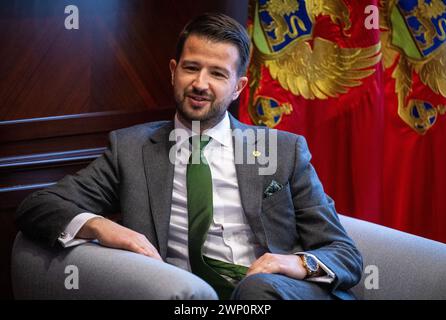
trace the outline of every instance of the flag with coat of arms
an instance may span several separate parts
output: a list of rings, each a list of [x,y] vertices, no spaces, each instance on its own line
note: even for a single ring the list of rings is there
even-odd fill
[[[385,225],[440,241],[446,242],[446,203],[442,198],[442,192],[446,190],[446,87],[446,0],[250,0],[248,28],[252,39],[253,47],[248,74],[249,84],[241,96],[239,115],[240,121],[294,132],[305,136],[313,156],[312,162],[328,194],[335,200],[338,212]]]

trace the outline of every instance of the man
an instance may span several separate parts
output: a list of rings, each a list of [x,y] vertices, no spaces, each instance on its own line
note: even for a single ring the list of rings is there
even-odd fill
[[[234,20],[222,14],[205,14],[188,23],[178,39],[176,59],[169,61],[177,109],[174,121],[148,123],[110,133],[110,146],[104,154],[75,175],[66,177],[50,188],[34,193],[21,204],[16,216],[17,224],[24,233],[54,245],[72,246],[94,238],[103,246],[119,248],[146,255],[149,263],[168,263],[198,275],[171,286],[166,284],[164,292],[153,292],[153,298],[174,297],[176,291],[186,292],[182,298],[216,299],[214,288],[221,299],[315,299],[354,298],[348,290],[361,278],[362,258],[340,223],[332,200],[325,194],[310,161],[310,156],[304,137],[288,133],[244,125],[227,113],[228,105],[238,97],[248,81],[245,74],[249,58],[249,39],[244,28]],[[273,172],[262,175],[267,153],[276,161]],[[114,212],[121,212],[123,226],[103,217]],[[240,153],[255,159],[254,163],[239,160]],[[200,287],[200,293],[187,294],[189,287]]]

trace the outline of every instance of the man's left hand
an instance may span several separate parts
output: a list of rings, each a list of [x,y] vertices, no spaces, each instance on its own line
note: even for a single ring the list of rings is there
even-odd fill
[[[301,258],[297,255],[286,255],[266,253],[254,262],[248,270],[247,276],[252,275],[258,273],[278,273],[297,279],[304,279],[307,274],[305,267],[303,265]]]

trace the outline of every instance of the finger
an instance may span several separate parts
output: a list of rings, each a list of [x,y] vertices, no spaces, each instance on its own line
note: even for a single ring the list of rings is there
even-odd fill
[[[149,246],[147,243],[143,242],[136,245],[139,247],[139,251],[138,249],[137,252],[149,257],[162,261],[162,259],[158,252],[154,247],[149,244]]]
[[[149,254],[145,247],[142,245],[135,242],[130,242],[125,249],[126,249],[133,252],[140,254],[147,255]]]
[[[150,249],[146,252],[148,252],[148,256],[154,258],[158,260],[163,261],[161,257],[156,249]]]
[[[266,259],[265,255],[262,255],[262,256],[252,263],[251,267],[249,268],[251,269],[255,269],[262,265],[262,264],[265,260]]]
[[[273,273],[271,272],[267,269],[262,266],[252,269],[248,270],[247,274],[245,275],[248,276],[260,273]]]
[[[143,241],[145,245],[148,249],[149,253],[150,251],[150,256],[157,259],[162,261],[162,259],[158,251],[144,235],[143,240]]]
[[[258,264],[255,266],[251,266],[248,270],[246,275],[248,276],[251,275],[259,273],[267,273],[265,268],[263,264]]]
[[[261,273],[263,269],[263,265],[268,257],[265,253],[264,255],[263,255],[255,261],[254,261],[250,267],[247,272],[247,275],[249,275],[257,273]]]
[[[154,252],[158,255],[159,255],[158,250],[154,247],[156,246],[153,246],[151,242],[146,239],[145,238],[145,242],[148,247]]]
[[[279,266],[277,262],[276,264],[276,261],[270,257],[260,260],[256,264],[251,266],[249,270],[248,268],[247,276],[250,275],[258,273],[278,273],[279,271]]]
[[[157,258],[157,254],[153,252],[153,250],[148,246],[144,243],[140,242],[132,242],[129,247],[129,250],[136,253],[144,255],[150,257]]]

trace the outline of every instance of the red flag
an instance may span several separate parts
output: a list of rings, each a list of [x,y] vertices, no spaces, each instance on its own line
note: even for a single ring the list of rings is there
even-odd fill
[[[446,120],[444,116],[446,101],[446,48],[445,44],[446,32],[446,0],[418,1],[399,0],[401,1],[383,1],[381,9],[382,23],[381,35],[383,44],[385,74],[384,76],[386,104],[385,109],[385,129],[383,185],[383,222],[387,225],[440,241],[446,242],[446,203],[441,196],[446,188],[446,169],[444,165],[446,158]]]
[[[261,124],[301,134],[306,137],[313,156],[312,162],[328,194],[334,198],[339,212],[446,242],[446,206],[441,200],[440,195],[446,176],[442,179],[436,175],[445,171],[438,161],[446,155],[439,147],[445,136],[438,132],[444,129],[441,105],[446,105],[441,93],[441,73],[429,82],[440,83],[437,93],[427,86],[414,70],[411,74],[413,79],[405,101],[413,109],[412,113],[424,118],[425,128],[416,128],[414,121],[409,122],[398,113],[398,96],[395,83],[401,84],[405,78],[392,79],[392,73],[398,65],[396,60],[401,53],[392,54],[386,40],[395,41],[389,34],[399,31],[391,17],[397,5],[403,7],[405,1],[392,1],[393,7],[384,2],[380,3],[382,29],[369,29],[366,21],[373,22],[373,10],[378,8],[378,1],[337,0],[307,1],[259,0],[250,2],[249,29],[252,35],[254,46],[249,72],[250,84],[242,96],[239,117],[243,122]],[[433,126],[428,115],[435,118]],[[381,63],[381,51],[386,63]],[[399,67],[400,75],[406,69]],[[419,98],[411,102],[411,96]]]

